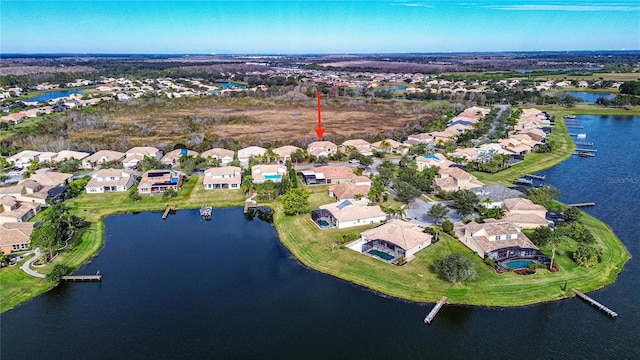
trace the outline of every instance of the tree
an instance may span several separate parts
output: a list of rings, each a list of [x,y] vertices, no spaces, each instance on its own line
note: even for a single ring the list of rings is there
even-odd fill
[[[559,198],[561,194],[560,190],[550,185],[544,185],[540,187],[541,190],[548,195],[551,199],[555,199]]]
[[[543,206],[548,209],[552,204],[552,199],[547,192],[540,188],[531,188],[527,190],[526,198],[530,200],[534,203]]]
[[[464,189],[466,190],[458,190],[452,193],[452,197],[454,204],[453,206],[457,211],[460,215],[465,216],[472,214],[478,202],[478,197],[474,192]]]
[[[553,268],[553,263],[555,256],[556,251],[558,246],[560,242],[560,237],[554,234],[553,233],[549,240],[549,243],[552,249],[552,255],[549,269],[552,270]]]
[[[360,165],[364,167],[365,169],[372,165],[373,164],[373,160],[371,157],[367,156],[360,155],[359,157]]]
[[[305,160],[306,158],[304,151],[301,149],[297,149],[296,151],[291,154],[291,161],[297,164],[300,162]]]
[[[530,236],[530,240],[537,246],[545,246],[550,243],[551,239],[554,235],[552,230],[547,226],[540,226],[535,228],[533,232]]]
[[[177,192],[172,188],[167,188],[163,193],[162,197],[166,200],[167,199],[172,198],[177,196]]]
[[[581,244],[578,248],[573,254],[573,258],[576,263],[581,266],[586,267],[592,267],[597,265],[600,256],[600,252],[597,248],[583,244]]]
[[[320,165],[324,165],[328,164],[329,159],[325,156],[320,156],[315,159],[315,163]]]
[[[247,175],[243,176],[240,188],[246,194],[253,192],[255,189],[255,185],[254,185],[252,177],[250,175]]]
[[[60,279],[60,277],[66,275],[69,271],[70,270],[67,266],[60,264],[55,264],[52,269],[50,273],[46,275],[45,279],[48,281],[53,282],[58,282]]]
[[[270,201],[276,198],[278,194],[279,190],[279,186],[271,180],[268,180],[263,183],[257,185],[256,188],[257,196],[259,200]]]
[[[447,206],[441,203],[439,203],[434,205],[430,208],[428,212],[428,216],[436,220],[436,224],[438,224],[440,220],[444,219],[448,216],[449,210]]]
[[[377,175],[373,177],[372,182],[368,196],[369,200],[373,202],[378,202],[382,199],[382,195],[385,190],[385,188],[380,176],[381,175]]]
[[[582,211],[575,207],[569,207],[564,211],[563,215],[564,217],[564,221],[568,223],[573,223],[579,221],[582,215]]]
[[[408,203],[412,200],[420,196],[421,194],[417,188],[410,184],[403,181],[399,180],[394,183],[394,188],[397,192],[398,199],[404,203]]]
[[[447,233],[451,234],[454,228],[454,223],[449,220],[445,220],[442,224],[442,230]]]
[[[289,216],[293,215],[297,215],[310,212],[309,198],[309,194],[307,190],[303,188],[291,188],[282,196],[281,200],[283,207],[284,213]]]
[[[137,166],[137,170],[143,173],[150,170],[165,169],[166,169],[166,165],[160,162],[157,158],[148,156],[144,156],[142,160],[138,162]]]
[[[456,283],[460,281],[473,280],[477,274],[477,269],[470,257],[457,253],[452,253],[437,261],[435,265],[435,272],[444,279],[452,283]]]
[[[53,250],[59,247],[62,233],[59,224],[55,224],[54,222],[48,221],[41,225],[34,228],[30,238],[32,247],[37,247],[48,253],[48,258],[52,258]]]

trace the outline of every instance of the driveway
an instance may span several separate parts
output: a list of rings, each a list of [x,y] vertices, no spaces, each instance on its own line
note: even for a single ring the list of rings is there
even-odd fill
[[[45,275],[31,269],[30,266],[40,255],[40,253],[39,249],[34,250],[36,251],[29,252],[34,254],[35,255],[31,258],[25,261],[21,267],[22,270],[26,273],[32,276],[40,278],[45,278]]]
[[[427,202],[421,199],[416,199],[411,202],[409,209],[406,210],[407,217],[410,217],[412,222],[417,224],[421,226],[433,226],[436,220],[428,216],[428,212],[433,205],[438,204],[438,202]],[[455,224],[461,224],[463,219],[456,211],[449,206],[449,211],[448,218],[451,221]],[[441,202],[450,206],[451,202]]]

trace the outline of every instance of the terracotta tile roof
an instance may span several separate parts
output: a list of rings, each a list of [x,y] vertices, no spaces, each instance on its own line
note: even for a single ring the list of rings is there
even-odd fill
[[[457,232],[466,228],[467,230],[471,232],[473,238],[486,253],[492,252],[502,248],[514,247],[538,249],[524,234],[520,232],[519,228],[511,222],[500,221],[502,222],[493,222],[482,224],[478,224],[473,222],[458,228]],[[492,241],[491,242],[487,236],[506,235],[509,234],[516,234],[516,237],[512,239],[504,239]],[[486,235],[482,234],[480,230],[484,230]]]
[[[386,215],[379,206],[367,206],[369,200],[365,199],[360,200],[346,200],[334,203],[332,203],[320,206],[320,209],[328,210],[339,222],[345,222],[357,220],[361,220],[379,217],[386,217]]]
[[[18,222],[16,223],[8,223],[0,224],[0,245],[4,246],[17,245],[17,244],[30,243],[30,236],[36,223],[30,222]]]
[[[222,148],[212,148],[201,153],[201,157],[205,159],[210,158],[208,157],[215,158],[219,158],[226,157],[233,158],[235,153],[234,151]]]
[[[379,240],[383,240],[396,245],[403,249],[408,250],[418,246],[426,242],[431,243],[432,236],[430,234],[424,233],[422,228],[415,224],[396,219],[392,219],[381,225],[375,228],[363,232],[360,234],[370,240],[378,239]]]
[[[352,183],[342,183],[329,187],[329,191],[339,200],[348,199],[354,199],[356,195],[362,195],[362,197],[366,198],[370,190],[370,185],[356,185]]]
[[[57,186],[62,184],[72,177],[72,174],[63,173],[52,171],[46,171],[48,172],[32,174],[30,179],[35,181],[39,183],[44,186]]]
[[[84,161],[93,163],[97,163],[100,161],[104,161],[109,162],[114,161],[118,161],[124,159],[125,153],[115,151],[107,150],[100,150],[91,155],[84,159]]]
[[[315,173],[322,173],[326,179],[344,179],[349,178],[353,179],[355,176],[351,167],[345,166],[322,166],[311,169]]]

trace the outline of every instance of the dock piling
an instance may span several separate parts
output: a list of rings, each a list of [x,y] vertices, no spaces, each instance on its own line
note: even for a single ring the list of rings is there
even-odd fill
[[[612,317],[612,318],[616,318],[618,315],[617,313],[601,304],[583,293],[574,288],[572,288],[572,290],[576,295],[584,300],[593,306],[594,306],[606,314]]]
[[[427,316],[424,320],[425,324],[430,324],[433,320],[439,311],[445,303],[447,299],[447,297],[446,296],[442,296],[438,302],[436,303],[434,307]]]

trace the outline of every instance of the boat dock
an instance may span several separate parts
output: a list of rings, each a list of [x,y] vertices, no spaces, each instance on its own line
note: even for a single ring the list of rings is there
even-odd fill
[[[576,141],[575,144],[579,146],[593,146],[593,142],[580,142]]]
[[[533,181],[528,179],[522,178],[518,178],[520,179],[513,180],[513,183],[517,185],[533,185]]]
[[[426,324],[430,324],[433,320],[439,311],[445,303],[447,299],[447,297],[446,296],[442,296],[439,301],[435,304],[434,308],[432,309],[424,320],[425,325]]]
[[[568,124],[565,126],[569,129],[584,129],[584,127],[579,125]]]
[[[165,210],[163,216],[162,214],[162,219],[165,220],[168,216],[171,210],[171,208],[172,207],[168,206],[167,207]]]
[[[593,306],[597,307],[600,310],[613,318],[615,318],[619,315],[617,313],[596,301],[583,293],[572,287],[572,291],[579,297],[586,301]]]
[[[597,149],[588,149],[580,148],[576,148],[575,151],[578,152],[592,152],[594,153],[598,151]]]
[[[210,220],[212,215],[212,207],[205,204],[204,203],[200,210],[200,216],[206,219],[206,220]]]
[[[66,282],[100,282],[101,280],[102,275],[71,275],[69,276],[62,276],[61,275],[60,280]]]
[[[525,174],[524,177],[527,178],[533,179],[540,180],[544,181],[546,179],[546,175],[539,175]]]
[[[567,206],[572,207],[584,207],[595,206],[595,202],[586,202],[584,203],[579,203],[571,204],[567,204]]]

